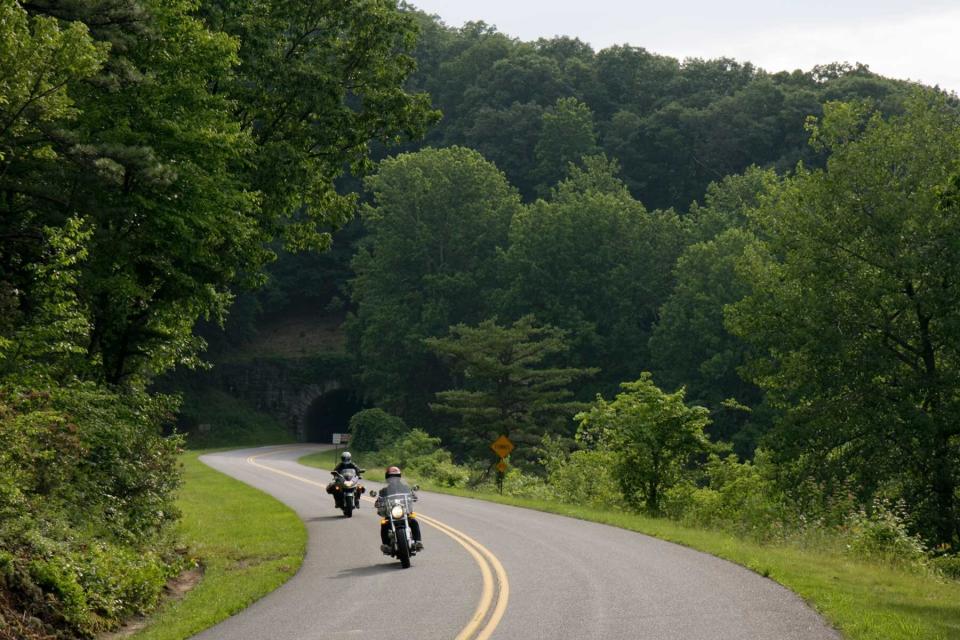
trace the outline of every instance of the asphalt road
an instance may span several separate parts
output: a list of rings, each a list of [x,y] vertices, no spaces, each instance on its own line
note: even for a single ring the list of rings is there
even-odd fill
[[[330,473],[296,464],[298,457],[326,447],[319,445],[300,445],[208,454],[201,461],[270,494],[292,507],[306,523],[309,539],[307,555],[300,571],[286,584],[241,613],[194,637],[200,640],[307,640],[332,638],[482,640],[487,638],[524,640],[562,638],[680,640],[835,640],[841,637],[795,595],[772,581],[738,566],[699,552],[613,527],[481,501],[422,492],[419,503],[425,548],[406,570],[379,550],[379,523],[371,503],[366,501],[351,519],[343,518],[323,490]]]

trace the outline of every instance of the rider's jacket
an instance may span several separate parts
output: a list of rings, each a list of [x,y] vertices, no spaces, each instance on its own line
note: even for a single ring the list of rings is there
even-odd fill
[[[399,477],[391,477],[386,479],[386,484],[379,494],[377,498],[375,506],[381,511],[381,515],[386,515],[384,507],[384,498],[389,495],[405,493],[410,494],[414,501],[417,499],[410,486]]]
[[[342,473],[344,469],[352,469],[356,471],[358,476],[360,475],[360,468],[356,464],[352,462],[340,462],[333,470],[339,473]]]

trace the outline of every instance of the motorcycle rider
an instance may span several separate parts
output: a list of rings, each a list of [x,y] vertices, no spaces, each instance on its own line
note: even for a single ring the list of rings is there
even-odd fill
[[[418,497],[406,482],[401,479],[401,470],[396,466],[391,466],[386,469],[385,477],[386,485],[379,493],[375,505],[384,522],[381,526],[381,549],[383,553],[390,554],[392,550],[389,544],[390,540],[389,536],[390,524],[385,520],[389,517],[386,499],[388,495],[410,493],[413,501],[417,501]],[[423,546],[419,524],[414,513],[409,513],[408,518],[414,541],[414,549],[422,552]]]
[[[352,469],[356,471],[359,480],[362,470],[356,464],[352,462],[352,454],[348,451],[344,451],[341,455],[341,462],[337,464],[334,471],[340,475],[346,469]],[[332,490],[336,482],[336,478],[327,485],[327,493],[333,493],[335,501],[335,508],[342,508],[343,504],[342,496],[341,492]],[[356,506],[359,506],[359,499]]]

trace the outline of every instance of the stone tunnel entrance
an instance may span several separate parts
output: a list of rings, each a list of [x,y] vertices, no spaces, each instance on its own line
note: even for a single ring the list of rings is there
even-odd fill
[[[332,440],[332,433],[347,433],[349,421],[353,415],[363,409],[362,404],[354,391],[347,389],[334,389],[316,398],[309,406],[304,416],[304,432],[306,441],[329,444]]]

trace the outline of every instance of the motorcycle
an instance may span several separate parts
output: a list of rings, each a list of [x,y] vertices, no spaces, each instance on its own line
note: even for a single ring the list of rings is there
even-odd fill
[[[353,510],[359,506],[360,496],[364,493],[365,488],[360,482],[361,478],[355,469],[344,469],[342,473],[333,471],[334,480],[328,492],[333,494],[335,498],[335,504],[341,508],[345,517],[352,517]]]
[[[402,493],[385,495],[381,492],[382,505],[380,510],[382,518],[381,524],[390,526],[387,533],[391,550],[390,555],[397,558],[403,568],[410,568],[412,556],[416,555],[417,551],[410,525],[410,516],[413,512],[413,503],[416,499],[412,493]],[[377,491],[371,491],[369,495],[373,498],[377,497]],[[412,491],[416,491],[419,487],[414,486]]]

